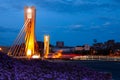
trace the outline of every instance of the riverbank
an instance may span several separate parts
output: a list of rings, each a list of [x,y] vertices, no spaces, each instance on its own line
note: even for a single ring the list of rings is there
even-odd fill
[[[0,79],[5,80],[17,80],[15,79],[20,80],[112,80],[112,76],[111,73],[107,72],[106,74],[106,72],[98,71],[84,67],[77,63],[73,62],[50,62],[46,60],[32,59],[15,59],[11,58],[8,56],[4,54],[0,53]]]

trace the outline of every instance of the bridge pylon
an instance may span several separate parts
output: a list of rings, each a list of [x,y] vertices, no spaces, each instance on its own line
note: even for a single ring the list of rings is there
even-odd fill
[[[30,7],[26,6],[24,9],[24,24],[21,30],[13,44],[10,49],[8,53],[8,55],[15,57],[19,57],[17,58],[22,57],[30,58],[35,55],[40,55],[39,50],[36,39],[35,34],[35,26],[36,14],[36,10],[34,6]]]
[[[48,58],[49,50],[49,42],[50,38],[49,35],[44,35],[44,58]]]

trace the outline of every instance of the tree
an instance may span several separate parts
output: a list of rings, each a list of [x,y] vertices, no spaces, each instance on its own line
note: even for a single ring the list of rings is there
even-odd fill
[[[97,39],[93,39],[93,42],[96,43],[97,43]]]

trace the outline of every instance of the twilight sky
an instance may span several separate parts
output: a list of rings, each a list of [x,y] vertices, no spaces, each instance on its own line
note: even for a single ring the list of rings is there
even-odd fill
[[[13,42],[18,34],[24,23],[24,6],[35,6],[37,11],[36,22],[36,32],[37,40],[43,41],[43,38],[44,34],[49,34],[50,36],[50,43],[55,45],[56,41],[64,41],[67,46],[71,45],[72,46],[78,45],[89,44],[91,45],[93,43],[93,39],[97,39],[98,42],[102,42],[106,41],[110,39],[114,39],[116,42],[120,42],[120,0],[0,0],[0,45],[12,45]]]

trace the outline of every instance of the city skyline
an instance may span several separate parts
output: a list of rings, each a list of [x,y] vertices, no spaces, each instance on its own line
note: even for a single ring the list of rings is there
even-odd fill
[[[120,9],[120,1],[118,0],[103,0],[105,1],[97,0],[90,0],[92,1],[86,0],[43,0],[39,1],[29,0],[21,0],[16,2],[15,0],[9,1],[10,0],[3,1],[5,0],[1,0],[0,3],[1,3],[0,8],[0,18],[1,16],[0,23],[0,45],[12,45],[13,42],[21,29],[23,24],[24,24],[24,6],[35,6],[37,11],[36,20],[36,32],[37,40],[42,41],[43,41],[43,37],[45,34],[49,34],[50,36],[50,44],[55,44],[57,40],[58,41],[64,41],[66,46],[67,45],[70,46],[87,44],[91,44],[95,43],[92,41],[95,39],[99,42],[104,42],[108,40],[113,39],[116,41],[120,42],[120,36],[119,38],[120,30],[119,32],[120,28],[120,13],[119,15]]]

